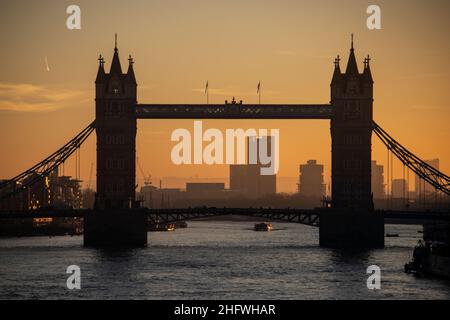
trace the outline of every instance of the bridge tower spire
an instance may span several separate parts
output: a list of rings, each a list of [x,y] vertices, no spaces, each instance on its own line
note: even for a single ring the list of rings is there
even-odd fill
[[[354,50],[354,42],[353,33],[351,36],[351,47],[348,61],[346,71],[346,75],[358,75],[359,73],[355,55]]]
[[[117,33],[115,36],[115,44],[113,57],[110,70],[110,74],[113,75],[118,75],[118,76],[122,75],[122,70],[119,55],[119,51],[117,45]]]

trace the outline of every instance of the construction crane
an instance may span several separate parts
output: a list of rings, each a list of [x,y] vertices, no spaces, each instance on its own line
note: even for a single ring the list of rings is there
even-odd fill
[[[90,189],[92,179],[93,167],[94,164],[92,162],[91,164],[89,178],[87,186],[87,189]]]
[[[141,173],[144,180],[144,185],[147,186],[151,185],[152,184],[151,181],[151,177],[150,173],[147,178],[147,175],[146,177],[144,171],[142,167],[138,157],[137,156],[137,161],[138,167]]]

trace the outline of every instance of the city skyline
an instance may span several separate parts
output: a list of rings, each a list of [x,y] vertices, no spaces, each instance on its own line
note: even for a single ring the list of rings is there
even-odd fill
[[[173,301],[150,308],[151,318],[285,317],[303,310],[298,300],[450,299],[450,148],[449,108],[450,2],[446,0],[380,0],[373,4],[359,0],[193,0],[73,1],[49,0],[0,0],[0,233],[0,299],[5,300],[167,300]]]

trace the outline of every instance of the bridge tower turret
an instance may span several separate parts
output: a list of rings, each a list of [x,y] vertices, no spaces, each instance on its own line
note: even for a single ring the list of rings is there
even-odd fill
[[[101,55],[96,81],[96,123],[97,145],[97,182],[96,209],[122,209],[135,207],[135,141],[137,124],[135,114],[135,106],[137,102],[137,85],[133,67],[133,61],[130,55],[128,72],[123,75],[118,51],[116,34],[116,40],[113,57],[109,74],[104,71],[104,61]]]
[[[368,56],[364,61],[364,71],[359,73],[354,51],[352,34],[351,49],[345,73],[341,72],[339,64],[340,60],[339,55],[335,61],[335,67],[331,85],[331,102],[333,109],[333,117],[331,121],[332,151],[332,207],[339,209],[352,209],[356,211],[367,212],[373,211],[373,202],[371,188],[371,144],[373,109],[373,81],[369,64],[370,59]]]

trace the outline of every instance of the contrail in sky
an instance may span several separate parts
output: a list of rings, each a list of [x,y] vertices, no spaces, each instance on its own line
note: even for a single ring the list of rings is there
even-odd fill
[[[50,70],[48,62],[47,56],[45,56],[45,59],[46,69],[48,73]]]

